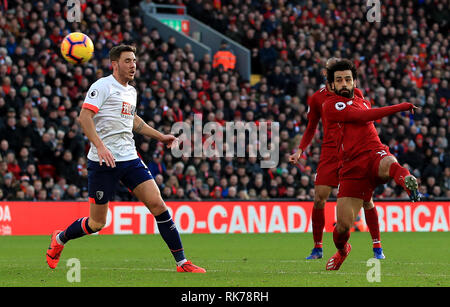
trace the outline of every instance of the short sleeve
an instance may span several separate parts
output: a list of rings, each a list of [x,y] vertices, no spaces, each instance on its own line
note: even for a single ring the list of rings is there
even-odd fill
[[[90,110],[94,112],[95,113],[97,113],[100,108],[103,104],[107,97],[108,88],[107,87],[104,83],[105,82],[94,82],[96,83],[92,84],[88,91],[83,103],[82,107]]]

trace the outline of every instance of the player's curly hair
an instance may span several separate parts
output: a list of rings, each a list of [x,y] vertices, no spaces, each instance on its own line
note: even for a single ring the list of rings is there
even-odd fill
[[[352,72],[352,76],[354,80],[357,79],[357,71],[355,66],[353,62],[347,59],[343,59],[336,62],[330,66],[327,70],[327,81],[328,79],[330,83],[334,81],[334,74],[336,71],[340,71],[349,70]]]
[[[135,47],[131,45],[125,45],[121,44],[123,45],[118,45],[113,47],[109,52],[109,57],[110,61],[118,61],[122,52],[126,52],[130,51],[136,54],[136,47]]]

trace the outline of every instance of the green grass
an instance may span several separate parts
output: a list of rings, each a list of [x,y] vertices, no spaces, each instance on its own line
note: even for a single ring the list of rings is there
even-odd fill
[[[367,266],[367,261],[373,256],[369,233],[352,233],[350,240],[353,250],[338,272],[329,272],[325,270],[326,261],[335,251],[330,232],[324,235],[324,259],[311,261],[304,260],[312,248],[312,234],[235,234],[231,235],[205,234],[181,235],[187,256],[195,263],[207,269],[207,274],[181,274],[176,272],[173,258],[159,235],[116,235],[88,236],[69,242],[64,251],[58,266],[54,271],[48,268],[45,259],[45,254],[49,241],[49,236],[0,236],[0,286],[110,286],[183,287],[268,287],[351,286],[450,286],[450,233],[382,233],[383,246],[387,259],[381,261],[381,282],[368,282],[366,275],[371,268]],[[81,282],[69,283],[66,277],[70,267],[66,266],[69,258],[78,258],[81,266]]]

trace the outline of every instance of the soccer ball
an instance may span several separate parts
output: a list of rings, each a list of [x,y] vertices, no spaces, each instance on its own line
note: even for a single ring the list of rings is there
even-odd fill
[[[88,61],[92,58],[94,50],[94,46],[92,40],[86,35],[80,32],[74,32],[67,35],[63,40],[61,44],[61,53],[64,58],[69,62],[75,64],[79,64],[84,63]]]

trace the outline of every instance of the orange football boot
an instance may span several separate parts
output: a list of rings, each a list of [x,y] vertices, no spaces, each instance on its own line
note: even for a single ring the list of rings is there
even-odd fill
[[[189,261],[188,261],[183,264],[184,265],[178,266],[177,267],[177,272],[183,272],[200,273],[206,273],[206,270],[191,263],[193,262]]]
[[[49,267],[53,269],[55,269],[59,261],[61,253],[64,247],[64,245],[59,244],[56,240],[56,236],[62,231],[60,230],[56,230],[52,233],[51,237],[51,241],[46,254],[46,259]]]

